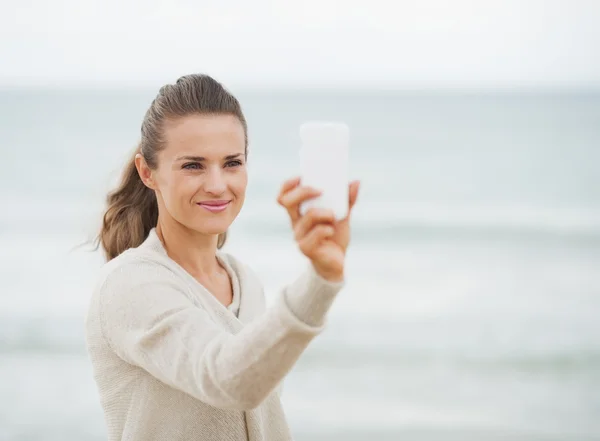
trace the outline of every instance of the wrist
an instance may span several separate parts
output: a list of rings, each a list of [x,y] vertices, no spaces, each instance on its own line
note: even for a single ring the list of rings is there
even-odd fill
[[[312,264],[311,266],[318,277],[329,283],[339,283],[343,282],[345,277],[343,271],[325,271],[319,268]]]

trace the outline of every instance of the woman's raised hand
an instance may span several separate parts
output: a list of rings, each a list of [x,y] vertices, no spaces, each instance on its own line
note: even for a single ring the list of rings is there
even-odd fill
[[[286,209],[290,217],[295,239],[302,253],[309,258],[317,273],[325,279],[334,282],[344,280],[344,266],[346,251],[349,245],[351,233],[350,226],[351,213],[357,199],[360,183],[359,181],[354,181],[349,184],[349,210],[346,218],[336,221],[332,210],[317,208],[311,208],[302,216],[299,208],[302,202],[320,196],[320,191],[310,187],[300,185],[300,177],[295,177],[284,182],[278,195],[277,202]]]

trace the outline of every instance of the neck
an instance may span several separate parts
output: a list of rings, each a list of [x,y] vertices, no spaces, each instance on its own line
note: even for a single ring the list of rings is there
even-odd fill
[[[169,257],[196,278],[210,279],[219,274],[220,266],[216,258],[218,235],[209,235],[199,233],[184,226],[172,219],[168,220],[159,217],[156,229],[156,231],[158,237],[161,241]]]

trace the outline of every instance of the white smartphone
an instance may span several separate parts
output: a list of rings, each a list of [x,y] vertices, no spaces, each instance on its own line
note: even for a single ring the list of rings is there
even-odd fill
[[[348,215],[349,205],[349,128],[344,122],[310,121],[302,124],[299,130],[301,143],[300,152],[300,170],[301,184],[321,190],[322,194],[318,197],[302,203],[300,207],[300,212],[303,216],[311,207],[331,209],[334,213],[336,220],[342,220]]]

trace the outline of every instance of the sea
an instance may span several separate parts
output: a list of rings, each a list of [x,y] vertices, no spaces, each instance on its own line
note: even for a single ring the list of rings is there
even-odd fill
[[[249,183],[245,205],[232,226],[225,250],[250,264],[264,282],[268,306],[307,264],[294,242],[287,215],[275,201],[282,182],[298,173],[299,124],[307,120],[343,121],[350,127],[350,178],[361,180],[361,190],[352,220],[352,239],[347,258],[347,284],[331,308],[326,329],[313,341],[284,381],[283,404],[295,441],[357,440],[478,441],[569,441],[600,440],[600,92],[580,90],[495,90],[267,89],[232,90],[240,100],[249,124]],[[84,342],[84,316],[103,256],[91,243],[98,230],[106,197],[139,139],[141,120],[157,89],[98,89],[4,88],[0,94],[0,441],[105,441],[105,423]]]

